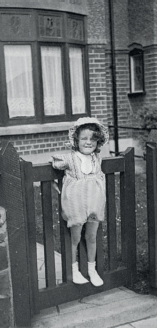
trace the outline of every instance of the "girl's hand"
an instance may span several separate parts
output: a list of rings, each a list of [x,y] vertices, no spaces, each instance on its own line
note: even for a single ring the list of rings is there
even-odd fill
[[[59,189],[58,184],[54,181],[52,181],[52,185],[55,190],[60,194],[61,193]]]

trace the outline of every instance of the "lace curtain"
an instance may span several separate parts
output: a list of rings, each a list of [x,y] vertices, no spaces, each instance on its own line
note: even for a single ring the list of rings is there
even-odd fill
[[[61,52],[61,48],[59,47],[43,47],[42,45],[41,49],[42,69],[43,86],[44,96],[44,109],[45,115],[60,115],[65,113],[65,101],[63,85],[62,76],[62,71]]]
[[[34,104],[33,87],[32,68],[31,47],[28,45],[4,45],[5,67],[6,74],[7,94],[7,100],[9,112],[9,117],[11,118],[15,117],[30,116],[34,116]]]
[[[69,55],[70,57],[70,72],[71,84],[72,104],[72,113],[75,114],[85,113],[85,95],[84,88],[83,69],[82,50],[79,48],[72,48],[71,46]]]

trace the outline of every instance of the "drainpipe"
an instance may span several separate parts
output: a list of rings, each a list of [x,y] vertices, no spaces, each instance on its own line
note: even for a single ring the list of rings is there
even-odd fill
[[[113,101],[113,112],[114,130],[114,134],[115,150],[115,154],[117,157],[119,153],[118,136],[118,123],[117,104],[117,99],[116,80],[116,73],[115,54],[115,49],[114,30],[114,13],[113,4],[113,0],[109,0],[109,14],[110,32],[111,50],[111,60],[112,78],[112,83]]]

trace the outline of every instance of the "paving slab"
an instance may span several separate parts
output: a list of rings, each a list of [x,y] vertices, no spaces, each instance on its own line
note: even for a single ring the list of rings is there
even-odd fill
[[[157,328],[157,317],[152,317],[154,318],[149,318],[145,320],[143,320],[136,322],[132,323],[132,327],[135,328]]]
[[[136,321],[142,320],[151,316],[157,315],[157,299],[155,296],[147,295],[140,295],[133,292],[125,288],[115,288],[113,290],[84,298],[78,301],[68,303],[58,306],[56,311],[52,308],[45,310],[41,311],[40,315],[34,317],[32,324],[32,328],[44,328],[42,327],[51,328],[83,328],[87,327],[91,328],[100,327],[108,328],[121,326],[127,328],[133,327],[138,328],[145,328],[145,326],[132,326],[136,324],[140,324]],[[149,328],[152,326],[147,326]]]
[[[45,272],[45,267],[44,250],[44,246],[38,243],[36,244],[37,254],[37,259],[38,275],[38,279],[39,289],[44,288],[46,287]],[[61,254],[55,251],[54,253],[55,257],[55,267],[56,279],[56,283],[57,285],[61,283],[62,283],[62,271],[61,258]]]

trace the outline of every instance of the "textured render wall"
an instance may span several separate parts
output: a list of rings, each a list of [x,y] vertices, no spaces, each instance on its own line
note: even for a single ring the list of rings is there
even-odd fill
[[[105,19],[105,1],[103,0],[87,0],[88,15],[87,18],[87,40],[88,44],[99,44],[106,43],[106,38]]]
[[[8,242],[7,234],[6,219],[6,214],[4,208],[0,207],[0,327],[5,328],[9,328],[13,327],[13,314],[12,297],[12,293],[10,275],[10,265],[9,261]]]
[[[114,0],[113,2],[114,22],[114,29],[115,45],[116,49],[126,49],[128,45],[128,0]],[[109,8],[109,2],[108,0],[104,0],[105,4],[105,28],[106,32],[107,48],[110,48],[110,27]]]
[[[154,43],[154,5],[155,1],[153,0],[128,0],[129,16],[129,42],[130,44],[136,42],[142,44],[142,46],[145,46],[150,45]],[[156,4],[155,7],[157,6]]]

